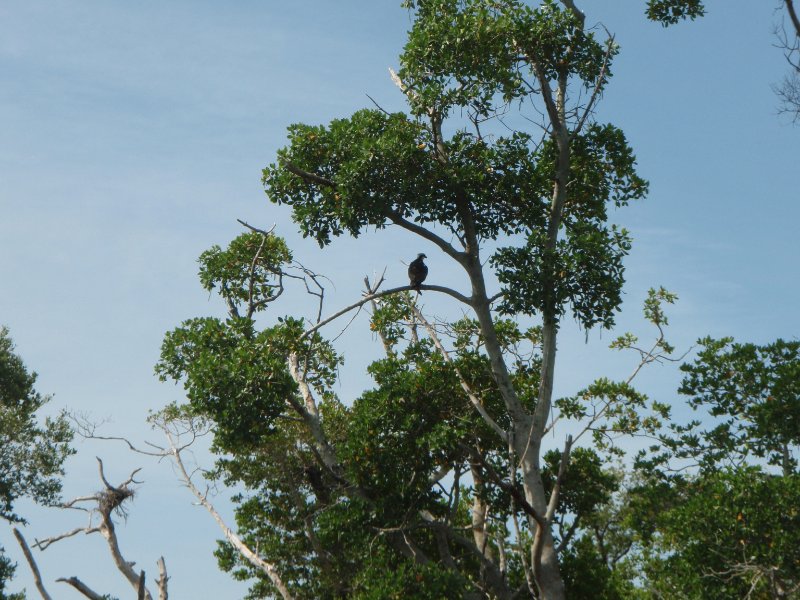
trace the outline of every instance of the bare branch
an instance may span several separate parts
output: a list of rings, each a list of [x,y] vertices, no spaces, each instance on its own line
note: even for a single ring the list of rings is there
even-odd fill
[[[35,584],[37,589],[44,600],[52,600],[51,596],[49,595],[44,586],[39,569],[24,537],[20,531],[16,528],[13,528],[13,532],[20,546],[32,572]]]
[[[159,595],[159,600],[168,600],[168,590],[167,586],[169,578],[167,572],[164,558],[162,555],[157,562],[157,566],[159,571],[159,577],[156,581]]]
[[[291,353],[288,358],[290,374],[299,388],[305,404],[303,408],[292,404],[298,411],[305,422],[318,446],[318,450],[324,464],[332,473],[337,474],[338,468],[338,461],[334,450],[330,445],[325,435],[319,418],[319,414],[315,399],[307,382],[300,372],[298,357],[296,353]]]
[[[211,515],[218,524],[227,540],[251,565],[260,570],[267,576],[285,600],[292,600],[292,596],[274,566],[261,558],[246,545],[237,534],[229,528],[215,508],[208,500],[206,496],[200,492],[193,482],[184,465],[181,454],[176,445],[170,432],[164,429],[170,445],[172,457],[184,483],[201,504]]]
[[[145,580],[145,573],[142,569],[139,575],[137,593],[137,600],[145,600],[146,595]]]
[[[368,276],[364,277],[365,288],[366,290],[366,295],[372,295],[376,293],[384,280],[385,272],[385,268],[384,271],[380,278],[377,280],[375,284],[371,284]],[[387,356],[391,356],[393,353],[392,348],[380,328],[377,332]],[[373,298],[370,302],[374,313],[380,308],[378,304]]]
[[[251,225],[241,219],[237,218],[237,222],[254,232],[260,233],[263,235],[267,236],[272,234],[276,227],[276,223],[268,230],[264,230]]]
[[[800,19],[799,19],[792,0],[784,0],[789,15],[792,23],[795,29],[796,36],[800,37]]]
[[[375,107],[388,116],[392,116],[390,115],[392,114],[379,105],[377,101],[368,94],[365,95],[369,98],[369,99],[375,106]]]
[[[103,600],[108,597],[99,594],[95,592],[79,579],[74,576],[69,578],[60,578],[55,581],[59,582],[63,582],[70,585],[83,595],[91,600]]]
[[[100,531],[100,527],[79,527],[65,533],[39,540],[37,539],[34,543],[34,547],[35,547],[42,551],[46,549],[51,545],[63,539],[75,536],[79,533],[91,534]],[[72,507],[64,503],[63,508],[72,508]],[[95,500],[97,496],[92,496],[91,499]]]
[[[564,449],[561,456],[557,478],[552,490],[545,518],[548,523],[552,523],[557,506],[561,489],[568,465],[573,441],[571,435],[568,435],[566,440]]]
[[[583,113],[571,134],[573,137],[581,131],[599,96],[601,90],[606,79],[610,57],[614,47],[614,41],[615,37],[612,34],[607,41],[607,48],[603,59],[603,63],[599,74],[596,80],[592,94]]]
[[[360,300],[342,309],[330,316],[320,321],[305,331],[300,338],[300,340],[305,339],[324,326],[350,311],[360,307],[367,303],[385,296],[405,291],[417,290],[417,287],[406,285],[363,296]],[[435,285],[421,285],[418,289],[440,292],[449,295],[466,304],[471,305],[472,300],[458,292],[447,287]]]
[[[249,273],[248,296],[248,305],[246,318],[251,319],[256,309],[256,305],[254,302],[254,290],[256,265],[262,251],[267,240],[267,235],[262,234],[262,241],[252,259]],[[272,298],[274,299],[282,293],[283,289],[280,274],[278,274],[280,289],[277,295]]]
[[[533,508],[527,500],[523,492],[512,482],[505,481],[475,448],[464,445],[461,447],[466,449],[470,454],[475,462],[479,464],[488,477],[490,479],[504,491],[510,494],[517,503],[520,509],[534,520],[539,527],[544,527],[546,524],[543,516]]]

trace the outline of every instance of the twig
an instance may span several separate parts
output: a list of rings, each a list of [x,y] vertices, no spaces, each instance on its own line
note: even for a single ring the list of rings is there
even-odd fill
[[[369,94],[365,94],[373,104],[382,112],[388,116],[391,116],[391,113],[390,113],[378,104],[376,100],[372,98]]]

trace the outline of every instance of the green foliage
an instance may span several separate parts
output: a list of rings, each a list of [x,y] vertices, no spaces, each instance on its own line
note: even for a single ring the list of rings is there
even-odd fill
[[[162,380],[182,381],[194,415],[209,418],[217,424],[215,441],[223,451],[255,446],[274,431],[274,421],[285,408],[286,399],[296,392],[297,387],[288,370],[286,358],[293,350],[309,357],[306,366],[310,383],[329,393],[341,360],[331,346],[316,336],[300,342],[304,321],[291,318],[281,319],[278,325],[259,331],[255,330],[253,321],[243,318],[234,318],[224,321],[213,318],[190,319],[165,337],[156,371]]]
[[[596,40],[592,32],[584,30],[571,12],[563,9],[555,1],[547,0],[535,9],[520,1],[488,2],[478,0],[429,0],[407,4],[416,10],[416,17],[401,58],[400,78],[415,92],[411,104],[414,115],[426,115],[431,108],[441,112],[443,117],[456,107],[473,109],[479,117],[492,115],[498,99],[504,102],[526,97],[534,92],[529,80],[534,77],[532,64],[540,65],[548,78],[575,76],[586,89],[593,87],[601,71],[606,50]]]
[[[400,562],[384,551],[371,557],[354,582],[354,589],[351,597],[357,600],[381,600],[413,598],[423,600],[439,600],[445,598],[456,598],[463,597],[470,587],[450,571],[437,564],[417,565],[404,561]]]
[[[191,318],[165,337],[157,373],[184,385],[189,404],[167,408],[162,419],[205,419],[213,425],[215,450],[223,453],[212,476],[243,491],[236,499],[237,528],[244,541],[274,566],[297,598],[508,597],[527,588],[525,573],[536,524],[520,507],[517,491],[544,497],[555,488],[560,453],[551,453],[539,464],[540,439],[532,439],[523,479],[504,432],[530,434],[530,419],[540,400],[545,340],[551,345],[554,324],[569,314],[584,328],[613,326],[624,281],[623,260],[632,247],[628,232],[609,223],[609,211],[644,197],[648,184],[636,173],[636,159],[621,129],[594,120],[592,103],[607,85],[618,47],[611,39],[600,43],[578,12],[551,0],[532,6],[518,0],[412,0],[413,21],[395,79],[408,101],[408,113],[362,110],[324,125],[290,125],[287,145],[262,173],[268,200],[289,206],[301,232],[324,248],[337,237],[397,225],[434,241],[469,274],[476,315],[432,325],[444,341],[446,357],[418,316],[411,293],[387,296],[374,303],[370,327],[380,338],[387,355],[368,366],[374,385],[349,403],[340,402],[333,392],[342,360],[327,340],[291,315],[258,329],[251,317],[279,296],[292,255],[281,239],[252,233],[238,237],[225,251],[216,246],[201,256],[200,282],[223,296],[231,318]],[[606,468],[597,451],[576,446],[562,485],[552,533],[561,546],[570,597],[625,598],[635,591],[630,566],[620,561],[640,532],[630,532],[635,507],[652,508],[651,486],[632,492],[622,520],[610,527],[602,520],[621,513],[621,475]],[[654,434],[668,410],[625,383],[601,378],[573,397],[557,402],[561,417],[586,420],[598,450],[613,453],[615,436]],[[221,568],[252,582],[249,598],[275,596],[274,585],[224,542],[216,551]],[[542,139],[494,119],[517,109],[524,120],[546,114]],[[663,289],[650,292],[644,314],[661,332],[666,320],[661,306],[676,299]],[[650,2],[651,18],[697,17],[698,11],[680,2]],[[661,335],[653,352],[642,354],[642,365],[672,351]],[[501,283],[501,293],[487,299],[484,267]],[[479,548],[477,520],[486,522],[487,546]],[[630,334],[615,341],[615,347],[638,350]],[[520,327],[519,318],[543,317],[543,326]],[[613,530],[604,546],[592,532]],[[504,360],[508,378],[498,376]]]
[[[715,600],[750,596],[756,598],[777,598],[800,583],[800,479],[797,475],[779,476],[767,474],[756,468],[743,468],[702,475],[692,479],[679,488],[678,501],[661,516],[656,546],[658,553],[645,565],[650,587],[655,590],[669,590],[671,597]]]
[[[69,446],[72,436],[72,432],[64,415],[45,419],[43,425],[38,424],[36,413],[51,399],[35,391],[36,374],[27,370],[21,358],[14,351],[14,346],[7,329],[0,326],[0,517],[11,522],[24,522],[23,518],[14,512],[14,504],[17,499],[24,496],[42,504],[51,504],[57,501],[61,487],[60,478],[63,474],[63,463],[73,451]]]
[[[292,259],[290,251],[282,238],[253,232],[240,235],[232,241],[224,251],[216,245],[202,254],[199,259],[200,267],[199,277],[204,288],[209,291],[219,287],[220,296],[235,305],[252,303],[254,310],[261,310],[282,292],[282,267]]]
[[[660,22],[664,26],[674,25],[682,20],[688,19],[693,20],[706,14],[702,0],[648,0],[646,14],[649,19]]]
[[[642,597],[632,582],[632,571],[628,565],[616,565],[612,568],[607,563],[590,536],[584,535],[565,551],[562,557],[562,571],[564,575],[566,596],[571,600],[631,600]]]
[[[610,501],[612,493],[618,489],[618,476],[604,468],[603,460],[593,449],[577,447],[572,451],[567,471],[562,482],[558,511],[561,516],[578,515],[585,519]],[[555,482],[561,460],[561,453],[554,450],[546,453],[544,459],[543,479],[549,494]]]
[[[0,326],[0,518],[13,523],[25,523],[24,518],[15,512],[15,502],[24,496],[36,502],[49,505],[59,501],[64,460],[75,451],[69,447],[73,434],[64,415],[45,418],[42,425],[37,417],[37,412],[51,399],[35,391],[36,373],[28,371],[22,359],[14,350],[14,345],[7,328]],[[14,574],[15,567],[4,554],[0,546],[0,600],[23,600],[25,594],[7,594],[4,587]]]
[[[769,464],[780,466],[786,474],[797,469],[796,448],[800,441],[800,343],[781,340],[761,346],[749,343],[736,343],[730,338],[719,339],[705,338],[698,341],[701,348],[695,361],[681,366],[685,376],[679,391],[689,397],[689,404],[696,409],[703,407],[716,419],[711,429],[700,431],[698,422],[674,429],[685,448],[675,448],[678,456],[696,458],[706,468],[712,469],[721,462],[736,461],[752,456],[768,459]]]
[[[10,593],[6,592],[6,585],[12,580],[16,567],[4,553],[4,548],[0,547],[0,600],[25,600],[25,596],[24,592],[16,593]]]
[[[567,304],[583,326],[613,326],[613,315],[620,307],[624,268],[621,261],[631,248],[627,231],[607,224],[607,205],[623,206],[646,195],[647,183],[635,173],[635,158],[622,132],[614,126],[592,123],[570,136],[570,192],[559,226],[563,233],[554,249],[548,249],[547,225],[551,217],[551,194],[558,153],[553,139],[538,143],[523,131],[489,137],[458,128],[446,139],[437,126],[427,127],[421,119],[433,114],[439,123],[455,108],[467,110],[473,119],[489,118],[513,100],[530,96],[536,69],[543,69],[545,78],[573,77],[586,88],[605,85],[616,47],[603,48],[572,14],[550,1],[535,9],[519,2],[492,3],[481,1],[439,0],[414,4],[417,16],[401,59],[400,77],[407,89],[412,116],[363,110],[325,126],[292,125],[289,130],[289,146],[280,151],[278,161],[264,170],[263,181],[270,201],[290,205],[302,232],[324,246],[343,233],[357,237],[367,226],[380,228],[404,218],[419,224],[446,224],[461,237],[467,234],[466,214],[479,240],[492,240],[523,233],[523,244],[502,245],[491,259],[503,288],[502,310],[509,314],[565,314]]]

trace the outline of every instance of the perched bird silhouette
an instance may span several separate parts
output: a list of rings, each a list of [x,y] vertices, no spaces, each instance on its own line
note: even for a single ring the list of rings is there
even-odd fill
[[[419,253],[417,258],[410,263],[408,269],[408,274],[410,282],[410,285],[420,293],[421,293],[420,287],[427,277],[428,271],[428,267],[424,264],[423,259],[427,258],[425,254]]]

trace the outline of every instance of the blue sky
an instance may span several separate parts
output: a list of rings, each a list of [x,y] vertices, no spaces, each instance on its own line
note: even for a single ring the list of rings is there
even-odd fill
[[[266,203],[259,175],[285,141],[285,127],[292,122],[323,123],[369,105],[367,93],[389,110],[403,109],[402,97],[389,80],[410,21],[397,2],[245,1],[222,3],[194,0],[124,2],[7,0],[0,5],[0,323],[8,325],[23,359],[40,374],[38,390],[55,395],[51,410],[66,408],[109,420],[104,432],[158,440],[143,424],[148,411],[180,398],[180,388],[158,382],[152,374],[163,333],[188,317],[221,313],[221,306],[196,283],[196,257],[212,244],[224,244],[239,232],[237,217],[262,226],[276,225],[302,262],[333,279],[327,312],[358,297],[363,275],[386,270],[391,284],[403,283],[406,263],[419,252],[428,253],[432,280],[465,288],[457,272],[429,246],[392,229],[353,240],[341,239],[324,252],[298,236],[286,210]],[[601,22],[616,35],[622,49],[597,117],[623,127],[638,156],[640,173],[651,181],[650,197],[613,215],[635,237],[620,328],[646,333],[639,307],[648,287],[663,284],[682,298],[672,312],[672,340],[683,350],[705,334],[758,342],[797,337],[798,253],[800,130],[776,114],[777,101],[769,86],[782,78],[785,61],[772,45],[773,3],[711,0],[707,18],[666,30],[643,19],[640,3],[607,1],[586,3],[587,23]],[[124,552],[154,578],[157,556],[166,556],[174,598],[238,597],[246,588],[217,571],[211,552],[218,534],[212,521],[177,483],[171,469],[107,444],[81,443],[68,468],[67,497],[97,489],[94,455],[103,456],[110,476],[119,481],[140,465],[145,483],[120,534]],[[102,593],[128,594],[99,539],[67,541],[38,557],[52,594],[79,597],[53,579],[76,574]],[[620,376],[632,367],[632,359],[603,351],[613,335],[567,331],[561,343],[557,374],[559,393],[572,393],[600,374]],[[363,366],[380,347],[371,344],[362,318],[339,340],[348,362],[340,392],[346,401],[365,385]],[[81,525],[76,516],[29,507],[29,540]],[[646,372],[640,386],[659,399],[675,402],[679,373],[670,366]],[[9,528],[3,528],[0,541],[15,559],[21,560]],[[18,585],[34,590],[25,565],[20,564]],[[445,313],[449,306],[425,295],[431,311]]]

